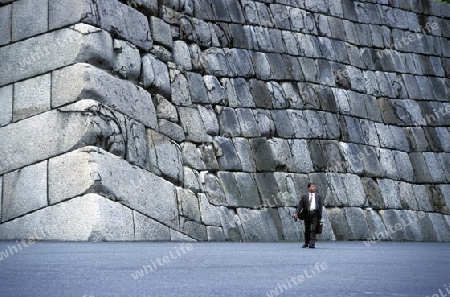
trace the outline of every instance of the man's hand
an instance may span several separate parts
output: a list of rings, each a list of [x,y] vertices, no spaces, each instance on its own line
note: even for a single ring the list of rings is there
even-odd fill
[[[292,217],[294,218],[298,218],[298,214],[293,214]]]

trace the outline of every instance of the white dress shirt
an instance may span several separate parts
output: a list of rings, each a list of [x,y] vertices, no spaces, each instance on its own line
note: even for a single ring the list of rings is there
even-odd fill
[[[311,211],[316,209],[315,197],[315,193],[309,193],[310,205],[310,209]]]

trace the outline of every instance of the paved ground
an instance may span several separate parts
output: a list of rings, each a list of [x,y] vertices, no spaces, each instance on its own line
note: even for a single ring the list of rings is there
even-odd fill
[[[362,242],[319,242],[316,249],[301,249],[299,243],[175,243],[76,243],[40,242],[31,245],[14,242],[0,242],[0,296],[10,297],[19,296],[42,297],[55,296],[100,297],[104,296],[131,297],[164,296],[330,296],[427,296],[442,297],[450,287],[450,243],[406,243],[378,242],[368,247]]]

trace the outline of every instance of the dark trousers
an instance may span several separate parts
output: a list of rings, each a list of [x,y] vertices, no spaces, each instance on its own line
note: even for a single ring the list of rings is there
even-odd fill
[[[305,226],[305,234],[304,232],[305,238],[305,244],[314,245],[315,245],[316,239],[316,228],[319,221],[319,215],[318,211],[308,211],[304,220]]]

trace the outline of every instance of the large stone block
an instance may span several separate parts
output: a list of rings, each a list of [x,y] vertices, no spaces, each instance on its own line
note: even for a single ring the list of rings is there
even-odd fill
[[[254,172],[256,171],[256,167],[251,150],[251,147],[249,142],[248,139],[240,137],[234,137],[232,140],[238,156],[240,161],[241,161],[242,170],[246,172]]]
[[[69,201],[45,208],[34,212],[30,214],[0,225],[0,238],[4,240],[26,239],[30,238],[48,240],[79,241],[129,241],[134,240],[133,216],[132,210],[118,203],[95,194],[88,194],[83,196],[74,198]]]
[[[214,138],[214,142],[213,143],[219,166],[221,170],[242,170],[242,166],[239,157],[238,153],[234,145],[232,140],[229,138],[219,136]]]
[[[249,140],[252,151],[253,157],[255,161],[256,169],[259,171],[274,171],[276,166],[274,159],[273,153],[269,145],[268,141],[264,138],[253,138]]]
[[[357,207],[346,207],[343,209],[348,222],[348,226],[350,227],[351,233],[351,237],[346,238],[352,240],[360,240],[369,238],[369,230],[368,225],[366,221],[364,212],[361,208]]]
[[[398,188],[398,192],[400,200],[402,207],[402,209],[415,210],[419,210],[416,197],[415,196],[413,185],[408,183],[402,182],[398,182],[397,184]]]
[[[4,175],[4,185],[2,207],[2,222],[8,221],[17,217],[47,206],[47,161],[43,161],[43,162],[20,169]]]
[[[371,208],[375,209],[376,210],[385,208],[385,204],[382,195],[381,196],[379,185],[372,179],[368,177],[362,177],[361,180],[367,199],[367,205]]]
[[[334,206],[346,206],[348,203],[349,196],[343,179],[343,175],[338,173],[327,173],[327,177],[329,188],[330,188],[326,196],[327,205]]]
[[[178,227],[178,217],[176,191],[174,185],[159,177],[147,171],[131,165],[126,161],[97,148],[87,147],[87,148],[74,151],[49,160],[49,202],[54,203],[87,193],[92,192],[102,195],[112,200],[117,201],[152,218],[169,226]],[[73,176],[71,172],[79,172],[84,174],[80,176]]]
[[[450,240],[450,225],[447,223],[449,222],[448,215],[446,216],[441,214],[435,213],[428,213],[429,217],[432,222],[433,225],[437,235],[437,240],[440,241],[445,242],[449,242]]]
[[[190,220],[200,223],[200,214],[199,202],[197,196],[192,191],[181,188],[177,188],[177,193],[179,209],[179,213],[180,215],[185,217]]]
[[[206,227],[207,233],[207,241],[218,241],[220,242],[225,241],[225,236],[223,231],[221,227],[212,226],[208,226]]]
[[[179,113],[181,126],[183,127],[186,137],[187,141],[202,142],[211,142],[212,137],[207,134],[205,126],[200,114],[197,108],[187,107],[179,107],[178,109]]]
[[[13,84],[11,84],[0,88],[0,106],[2,107],[0,110],[0,126],[4,126],[7,125],[12,122],[13,116]]]
[[[7,5],[0,7],[0,27],[4,29],[2,31],[0,34],[0,45],[2,45],[7,44],[11,42],[12,19],[12,5]]]
[[[149,22],[143,14],[136,10],[128,6],[117,1],[101,0],[97,0],[98,20],[100,27],[129,41],[139,47],[147,51],[151,49],[153,42],[150,32]]]
[[[295,208],[291,207],[279,207],[278,210],[278,214],[282,223],[283,237],[284,240],[293,241],[297,242],[303,240],[304,236],[304,224],[300,220],[296,222],[293,220],[292,216],[295,212]]]
[[[378,178],[377,182],[380,188],[380,191],[384,201],[384,203],[387,208],[400,209],[402,208],[401,201],[399,196],[398,189],[394,181],[390,179],[386,179]]]
[[[245,236],[245,241],[276,241],[280,240],[275,223],[270,214],[268,209],[256,210],[251,210],[244,208],[237,208],[237,214],[242,224],[242,226]]]
[[[39,0],[32,2],[25,0],[20,0],[12,3],[12,41],[16,41],[48,31],[48,0]]]
[[[364,212],[365,213],[365,217],[369,230],[369,236],[368,241],[365,241],[366,246],[370,246],[370,242],[371,243],[373,244],[373,240],[389,240],[391,239],[389,233],[388,233],[384,224],[380,216],[376,211],[372,210],[369,210]]]
[[[422,153],[418,152],[414,152],[409,154],[409,156],[414,171],[415,177],[415,181],[419,183],[423,183],[432,182],[432,179],[426,162],[424,157]]]
[[[13,116],[13,121],[17,121],[46,111],[50,109],[51,93],[51,74],[47,74],[20,82],[14,84],[14,93]]]
[[[351,238],[352,238],[353,235],[348,222],[345,216],[345,214],[344,209],[340,208],[327,208],[326,212],[328,216],[329,220],[331,224],[331,227],[336,238],[336,240],[345,240]]]
[[[141,74],[141,58],[140,53],[136,46],[126,41],[114,39],[114,54],[113,73],[115,73],[126,79],[128,79],[134,82],[138,81]]]
[[[437,153],[431,152],[424,152],[423,155],[431,177],[431,181],[435,183],[448,182],[444,169],[442,166],[442,162],[441,159]]]
[[[168,227],[136,211],[133,211],[134,233],[134,240],[139,241],[170,241],[171,237],[170,233],[171,229]]]
[[[0,60],[9,62],[0,64],[0,72],[4,74],[0,78],[0,86],[30,77],[36,76],[40,74],[78,62],[87,62],[108,69],[112,68],[113,58],[113,42],[111,37],[106,31],[84,24],[78,24],[68,28],[59,30],[46,34],[35,37],[3,47],[0,53]],[[36,48],[42,49],[36,52]]]
[[[173,43],[171,30],[170,25],[165,22],[159,18],[152,16],[150,18],[150,26],[152,31],[152,35],[155,42],[166,46],[170,48],[172,48]]]
[[[156,111],[152,101],[151,95],[143,89],[128,81],[122,80],[115,77],[102,70],[85,63],[79,63],[53,72],[52,79],[52,107],[54,108],[82,99],[87,98],[95,100],[112,107],[133,118],[141,122],[148,127],[153,128],[157,127]]]
[[[203,193],[199,193],[198,196],[200,213],[201,217],[201,220],[203,224],[211,226],[221,226],[221,224],[219,216],[219,211],[217,207],[210,204],[205,194]]]
[[[221,223],[225,236],[226,240],[231,241],[244,241],[244,230],[243,232],[241,221],[237,215],[234,210],[229,209],[225,207],[220,207],[219,211],[219,215]]]
[[[430,213],[426,213],[421,211],[417,212],[414,212],[418,227],[419,228],[422,235],[422,240],[425,241],[438,241],[438,235],[433,224],[433,222],[430,218]]]
[[[180,146],[169,138],[161,134],[150,129],[147,129],[147,137],[148,149],[150,164],[150,171],[151,171],[159,175],[160,174],[172,181],[183,184],[183,169],[182,165],[183,159]]]
[[[433,207],[432,207],[427,187],[426,185],[414,185],[413,183],[413,189],[415,196],[415,198],[417,202],[418,210],[425,211],[433,211]]]
[[[127,148],[125,142],[127,138],[125,118],[118,113],[113,114],[109,109],[92,100],[82,100],[77,103],[41,114],[4,127],[0,128],[0,150],[5,153],[0,157],[0,172],[2,173],[28,165],[74,149],[88,145],[93,145],[105,148],[117,155],[125,156]],[[37,131],[35,127],[41,127]],[[10,135],[16,135],[12,139]]]

